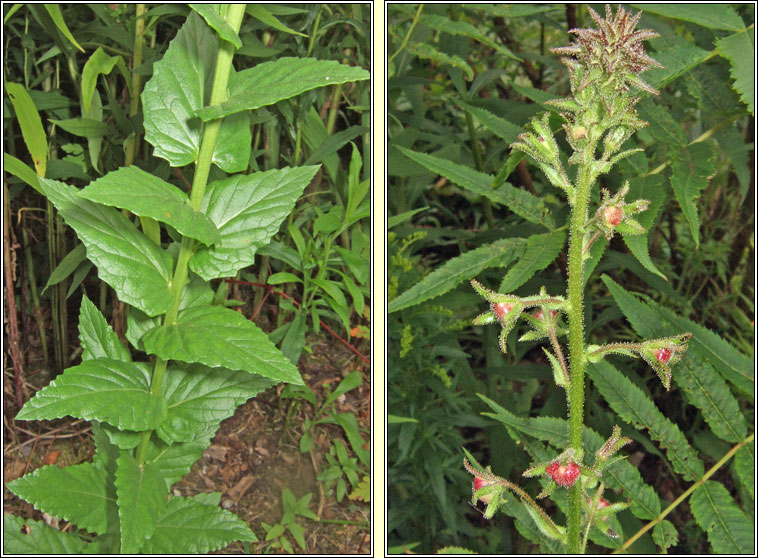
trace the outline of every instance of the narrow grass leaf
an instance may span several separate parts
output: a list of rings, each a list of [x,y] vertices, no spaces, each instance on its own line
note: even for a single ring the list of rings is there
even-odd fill
[[[23,85],[10,82],[5,82],[6,92],[13,106],[25,144],[32,158],[33,164],[37,173],[41,177],[46,177],[47,153],[47,138],[37,109],[29,94]]]

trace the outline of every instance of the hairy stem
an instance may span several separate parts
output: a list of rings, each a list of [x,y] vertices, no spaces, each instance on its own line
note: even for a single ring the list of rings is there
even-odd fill
[[[587,146],[579,172],[574,206],[572,212],[569,244],[568,293],[570,380],[568,395],[569,411],[569,437],[570,445],[581,457],[584,395],[584,376],[585,366],[583,316],[583,241],[587,217],[590,191],[594,178],[591,167],[595,143]],[[567,532],[569,553],[578,554],[580,550],[581,508],[581,483],[577,482],[570,490]]]

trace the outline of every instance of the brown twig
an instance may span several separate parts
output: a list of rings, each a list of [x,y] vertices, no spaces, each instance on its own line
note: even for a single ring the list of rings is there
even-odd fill
[[[24,401],[22,389],[24,374],[22,356],[20,348],[20,344],[16,304],[13,281],[14,273],[13,264],[15,260],[15,253],[11,254],[13,250],[10,225],[11,221],[9,203],[9,195],[5,179],[3,187],[4,209],[4,269],[6,293],[7,319],[9,330],[10,350],[14,371],[16,402],[19,410],[23,405]]]

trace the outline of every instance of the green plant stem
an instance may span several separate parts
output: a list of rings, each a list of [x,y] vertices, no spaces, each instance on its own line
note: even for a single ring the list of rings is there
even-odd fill
[[[576,451],[578,456],[582,455],[582,441],[584,390],[584,374],[586,361],[584,351],[583,306],[583,241],[587,217],[590,191],[594,178],[591,165],[594,152],[594,143],[587,146],[579,172],[574,207],[572,212],[569,245],[568,284],[569,353],[570,357],[570,383],[568,392],[569,420],[569,435],[570,447]],[[581,487],[579,481],[570,489],[569,500],[567,532],[569,553],[578,554],[580,550],[581,510]]]
[[[693,484],[653,520],[651,521],[631,537],[624,542],[623,546],[613,551],[613,554],[624,552],[627,549],[639,538],[645,533],[656,525],[662,522],[666,516],[670,513],[692,494],[697,488],[701,486],[727,462],[739,449],[753,441],[755,435],[751,434],[745,439],[737,444],[728,452],[710,469],[696,482]]]
[[[219,130],[223,119],[216,119],[206,124],[204,129],[196,166],[189,203],[195,210],[199,211],[206,187]],[[194,240],[188,237],[183,237],[181,247],[170,286],[172,301],[165,315],[163,326],[167,327],[176,324],[181,296],[188,274],[188,264],[194,250]],[[227,41],[220,41],[220,48],[218,53],[210,101],[210,105],[218,104],[226,100],[226,93],[235,47]],[[150,393],[159,397],[162,392],[162,384],[168,362],[157,357],[153,370]],[[245,10],[245,4],[228,5],[226,20],[235,32],[239,31]],[[148,430],[141,433],[140,443],[137,449],[136,458],[139,465],[144,464],[152,431]]]

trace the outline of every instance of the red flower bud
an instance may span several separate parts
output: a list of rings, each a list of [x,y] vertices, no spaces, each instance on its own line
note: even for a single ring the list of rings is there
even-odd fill
[[[491,481],[488,481],[478,477],[474,477],[473,491],[475,492],[481,488],[493,484]],[[492,500],[494,494],[488,494],[481,497],[480,500],[486,504],[489,504]]]
[[[573,462],[562,464],[558,462],[554,462],[546,467],[546,472],[555,482],[561,486],[566,487],[572,486],[580,475],[581,471],[577,464]]]
[[[656,351],[655,356],[658,361],[664,364],[668,363],[671,357],[671,350],[666,348],[661,348]]]
[[[600,509],[610,506],[609,502],[602,498],[601,497],[598,503],[598,509]],[[590,506],[592,503],[592,499],[587,498],[587,502]]]
[[[498,321],[502,321],[506,314],[511,311],[514,305],[507,303],[496,303],[492,302],[491,305],[491,310],[497,319]]]
[[[603,213],[605,221],[609,225],[614,227],[618,225],[622,220],[623,216],[623,211],[621,207],[617,206],[611,206],[605,208]]]

